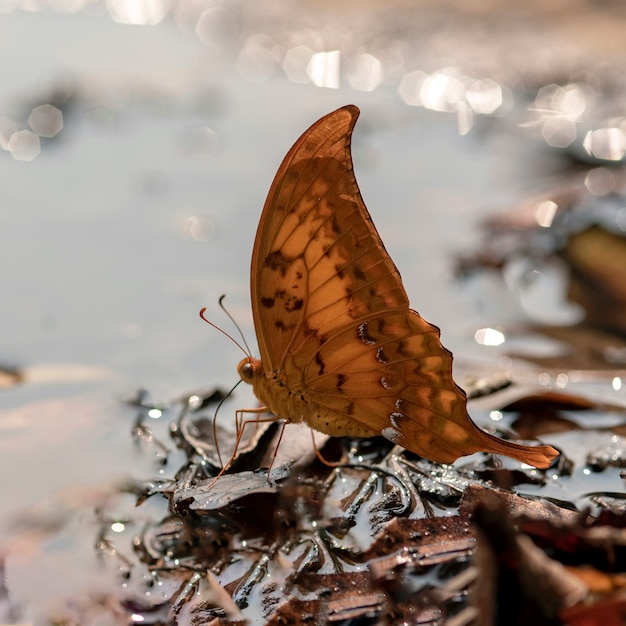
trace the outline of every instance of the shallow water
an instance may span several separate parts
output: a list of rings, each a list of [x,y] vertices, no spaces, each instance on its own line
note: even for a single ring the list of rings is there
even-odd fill
[[[167,401],[199,388],[233,385],[240,353],[228,340],[199,320],[197,311],[207,305],[209,318],[230,331],[231,326],[216,304],[221,293],[248,340],[254,337],[248,295],[250,253],[263,201],[281,158],[299,134],[321,115],[350,102],[362,108],[353,143],[355,168],[362,194],[387,248],[399,268],[413,306],[442,329],[442,338],[460,362],[498,364],[498,354],[473,342],[474,330],[492,324],[514,324],[528,319],[519,302],[498,284],[485,294],[476,287],[459,289],[452,278],[452,256],[479,246],[481,217],[518,199],[550,177],[568,171],[562,151],[549,149],[528,120],[528,95],[545,84],[604,62],[621,77],[617,51],[598,43],[594,28],[610,19],[603,13],[592,14],[582,38],[576,13],[542,20],[543,41],[537,43],[536,21],[545,17],[530,10],[507,39],[507,13],[475,14],[463,35],[464,13],[441,14],[426,2],[420,11],[401,4],[382,19],[373,8],[308,5],[305,14],[279,2],[257,10],[240,5],[177,6],[154,26],[115,23],[104,5],[92,4],[77,12],[1,2],[0,109],[0,129],[25,130],[33,107],[52,102],[63,114],[63,129],[53,138],[40,138],[41,153],[27,161],[19,150],[0,152],[0,233],[2,266],[2,364],[22,370],[24,382],[2,390],[0,398],[0,556],[5,556],[5,584],[9,591],[0,619],[45,622],[48,612],[88,589],[106,589],[112,571],[98,569],[92,547],[100,525],[94,507],[134,516],[131,498],[112,495],[119,480],[159,475],[154,447],[133,445],[130,434],[136,412],[123,403],[145,387],[154,401]],[[505,105],[492,117],[468,109],[467,99],[407,105],[407,75],[417,69],[434,77],[431,92],[456,76],[491,80],[504,87]],[[317,52],[338,50],[343,62],[338,88],[320,87],[310,81],[333,81],[336,55],[317,59],[328,66],[325,78],[285,61],[298,44]],[[251,406],[251,392],[240,388],[221,418],[228,421],[234,406]],[[599,473],[586,491],[616,490],[615,473],[607,484]],[[513,50],[521,41],[529,48],[523,65]],[[476,30],[481,23],[492,36],[482,41]],[[382,63],[382,79],[370,57]]]

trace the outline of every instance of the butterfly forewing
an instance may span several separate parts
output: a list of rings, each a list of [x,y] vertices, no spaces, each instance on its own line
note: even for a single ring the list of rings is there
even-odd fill
[[[311,155],[322,150],[335,152],[342,149],[342,138],[341,125],[333,119],[328,121],[324,133],[311,134],[311,129],[302,135],[285,157],[276,175],[269,192],[258,227],[252,258],[251,289],[254,321],[264,370],[268,374],[278,366],[279,359],[286,351],[295,330],[300,324],[304,312],[302,304],[306,293],[305,265],[302,256],[302,244],[297,250],[291,245],[283,247],[287,239],[293,237],[294,232],[302,234],[300,228],[302,207],[306,207],[305,196],[311,185],[312,174],[303,175],[303,168],[295,165],[307,154]]]
[[[311,337],[324,333],[327,327],[337,327],[350,323],[363,312],[363,303],[368,299],[375,310],[408,305],[397,271],[388,255],[381,256],[378,252],[382,245],[361,199],[352,168],[349,138],[358,114],[356,107],[346,107],[318,121],[306,134],[308,139],[298,141],[286,156],[269,193],[259,227],[253,256],[252,297],[258,301],[253,307],[262,360],[267,373],[281,366],[283,357],[295,347],[312,350]],[[369,287],[378,277],[398,277],[386,283],[386,288],[375,294]],[[351,294],[360,290],[360,297],[352,299]]]

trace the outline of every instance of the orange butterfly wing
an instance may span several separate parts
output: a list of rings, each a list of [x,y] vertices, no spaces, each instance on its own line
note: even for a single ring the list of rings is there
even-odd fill
[[[460,457],[480,450],[507,455],[538,467],[547,467],[558,452],[549,446],[530,447],[506,442],[486,433],[474,425],[466,411],[466,395],[452,380],[452,356],[439,341],[439,330],[411,309],[398,271],[386,251],[362,199],[353,171],[350,147],[352,131],[360,111],[354,106],[346,106],[323,117],[302,135],[287,154],[273,182],[261,216],[253,251],[251,284],[253,315],[262,360],[246,359],[239,365],[243,378],[253,384],[256,395],[275,414],[290,421],[304,421],[313,428],[332,435],[368,436],[380,433],[393,442],[434,461],[449,463]],[[244,363],[251,363],[247,378],[241,371]]]

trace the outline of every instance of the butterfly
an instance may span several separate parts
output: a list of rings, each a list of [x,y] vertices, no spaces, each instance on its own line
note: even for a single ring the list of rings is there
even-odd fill
[[[351,104],[324,116],[303,133],[283,159],[270,189],[257,230],[251,262],[251,295],[254,324],[261,358],[246,357],[237,365],[241,380],[251,384],[262,409],[287,422],[303,422],[315,430],[333,436],[382,437],[430,460],[447,464],[465,455],[480,451],[505,455],[536,467],[546,468],[559,453],[549,445],[527,446],[502,440],[477,428],[466,411],[466,395],[452,379],[452,354],[440,343],[440,331],[411,309],[399,272],[384,247],[361,196],[353,169],[350,140],[360,110]]]

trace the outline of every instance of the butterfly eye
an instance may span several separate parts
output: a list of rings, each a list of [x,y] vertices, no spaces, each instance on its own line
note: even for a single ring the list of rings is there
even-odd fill
[[[254,366],[252,361],[248,358],[241,361],[238,367],[238,371],[239,375],[244,382],[251,383],[254,377]]]

